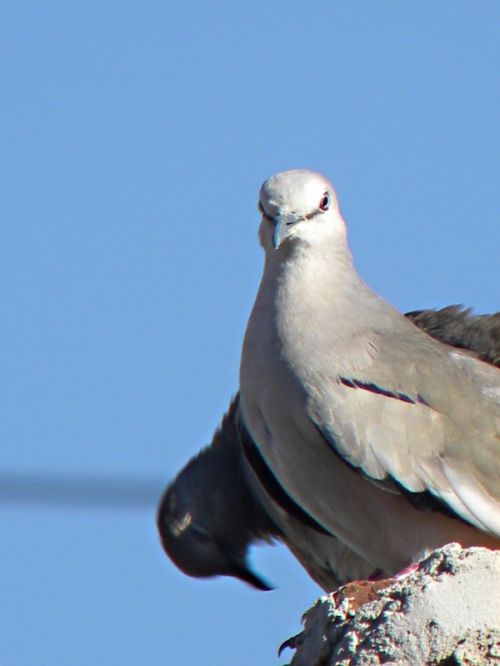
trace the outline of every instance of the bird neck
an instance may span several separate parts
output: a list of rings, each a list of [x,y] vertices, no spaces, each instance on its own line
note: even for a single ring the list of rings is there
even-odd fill
[[[327,353],[331,367],[344,367],[347,359],[351,359],[353,365],[364,364],[371,353],[370,338],[368,334],[371,308],[380,307],[380,299],[368,288],[355,271],[348,248],[330,248],[324,252],[305,247],[296,247],[278,262],[272,256],[266,263],[256,308],[270,315],[276,343],[285,357],[299,359],[304,365],[302,376],[321,369]],[[352,351],[353,340],[356,340],[356,351]],[[321,355],[315,352],[322,350]]]
[[[281,249],[273,254],[267,253],[263,281],[271,292],[277,308],[281,314],[290,313],[294,318],[302,314],[305,323],[318,317],[335,315],[335,310],[349,304],[351,290],[358,288],[362,283],[353,267],[352,258],[347,245],[339,246],[338,242],[331,246],[314,246],[301,242],[283,248],[284,252],[279,255]]]

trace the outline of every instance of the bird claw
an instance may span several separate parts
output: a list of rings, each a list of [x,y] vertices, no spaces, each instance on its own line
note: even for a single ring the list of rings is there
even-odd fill
[[[301,631],[300,633],[287,639],[279,646],[278,653],[278,657],[280,657],[283,651],[288,648],[288,649],[295,650],[300,646],[303,634]]]

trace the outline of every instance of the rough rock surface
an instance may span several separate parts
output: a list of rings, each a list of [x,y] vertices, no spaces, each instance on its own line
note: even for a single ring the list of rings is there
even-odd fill
[[[304,616],[304,632],[291,641],[296,651],[290,666],[377,666],[381,664],[393,666],[415,666],[429,664],[440,666],[500,665],[500,552],[479,548],[462,549],[458,544],[451,544],[434,552],[420,563],[416,571],[382,589],[380,583],[363,587],[352,584],[320,599]]]

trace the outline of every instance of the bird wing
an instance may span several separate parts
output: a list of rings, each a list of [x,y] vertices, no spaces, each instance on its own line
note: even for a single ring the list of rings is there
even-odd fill
[[[465,308],[459,305],[449,305],[438,310],[432,309],[411,311],[405,314],[411,321],[430,335],[444,343],[463,349],[470,350],[480,359],[500,368],[500,312],[491,314],[473,315],[470,308]]]
[[[393,326],[369,332],[370,354],[368,362],[348,374],[330,374],[325,370],[324,381],[311,392],[308,407],[309,416],[329,444],[352,466],[359,469],[368,477],[379,482],[386,480],[388,489],[414,493],[430,492],[460,517],[481,529],[500,535],[500,372],[495,367],[433,340],[400,316]]]

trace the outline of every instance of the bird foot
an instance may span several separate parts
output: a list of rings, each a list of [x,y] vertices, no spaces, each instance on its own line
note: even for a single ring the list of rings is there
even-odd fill
[[[347,601],[348,609],[351,613],[355,613],[362,606],[377,599],[381,591],[389,587],[397,581],[404,578],[418,569],[419,564],[415,563],[402,569],[398,573],[391,577],[381,578],[383,574],[382,570],[375,570],[367,580],[355,580],[341,586],[330,594],[337,608],[339,605]],[[279,657],[285,649],[297,650],[301,646],[304,635],[302,632],[285,640],[279,647],[278,652]]]
[[[418,563],[412,563],[393,576],[385,578],[380,578],[381,572],[377,570],[372,574],[368,580],[358,580],[352,581],[340,587],[331,594],[337,605],[346,600],[348,603],[351,611],[356,612],[361,606],[378,598],[380,591],[389,587],[397,581],[406,577],[418,569]]]
[[[395,579],[389,578],[378,580],[360,580],[352,581],[342,586],[332,593],[332,598],[337,606],[344,601],[348,602],[349,608],[352,612],[356,612],[361,606],[378,598],[379,592],[394,583]]]
[[[400,580],[404,578],[418,570],[419,564],[420,563],[413,563],[401,569],[397,574],[396,573],[393,577],[394,580]]]

